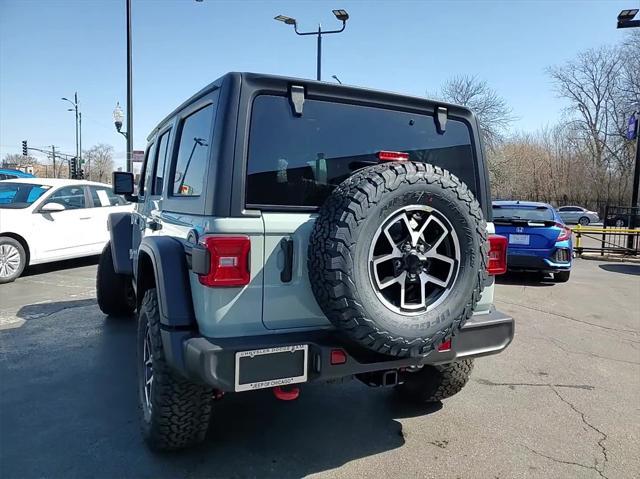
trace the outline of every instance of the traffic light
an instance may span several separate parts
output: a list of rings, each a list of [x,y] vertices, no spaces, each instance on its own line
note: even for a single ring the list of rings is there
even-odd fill
[[[78,171],[78,175],[77,175],[80,180],[84,179],[84,171],[81,167]]]
[[[24,140],[22,142],[22,155],[24,156],[28,156],[28,149],[27,142],[28,141]]]
[[[71,178],[73,179],[77,179],[78,175],[77,168],[77,158],[72,158],[69,163],[70,169]]]

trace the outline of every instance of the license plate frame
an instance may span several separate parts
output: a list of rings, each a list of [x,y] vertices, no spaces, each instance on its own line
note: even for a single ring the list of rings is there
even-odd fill
[[[530,245],[530,235],[528,234],[510,234],[509,237],[509,244],[518,245],[523,245],[527,246]]]
[[[308,378],[307,372],[308,368],[309,347],[308,344],[294,345],[266,348],[244,351],[235,352],[235,385],[234,390],[237,392],[262,389],[306,382]],[[241,383],[241,368],[242,364],[246,358],[262,360],[263,365],[269,356],[275,357],[273,359],[286,359],[285,354],[291,354],[299,351],[303,351],[302,369],[302,373],[295,376],[276,377],[272,378],[266,377],[261,380]],[[277,358],[273,355],[279,355]]]

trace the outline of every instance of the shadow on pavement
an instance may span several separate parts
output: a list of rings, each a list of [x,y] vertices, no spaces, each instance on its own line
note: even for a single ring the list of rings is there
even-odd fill
[[[549,274],[543,276],[541,273],[508,272],[504,275],[496,276],[496,284],[515,285],[520,285],[538,287],[548,287],[556,285],[552,278]]]
[[[16,317],[26,320],[36,319],[56,313],[66,309],[89,306],[96,304],[96,298],[90,298],[88,299],[74,300],[54,302],[49,302],[27,305],[20,308],[16,314]]]
[[[90,299],[47,306],[67,308],[65,312],[26,323],[23,328],[0,332],[0,356],[3,380],[0,386],[0,441],[3,445],[0,475],[6,477],[157,477],[300,477],[333,469],[349,462],[395,449],[404,445],[402,426],[396,419],[435,413],[442,405],[429,408],[406,405],[389,389],[372,389],[355,380],[344,384],[304,384],[299,400],[289,402],[277,401],[270,390],[228,395],[214,404],[214,416],[206,442],[197,448],[178,453],[160,454],[150,452],[141,439],[138,423],[136,376],[135,320],[131,318],[113,318],[102,315]],[[48,312],[40,304],[23,307],[21,314],[31,317]],[[37,456],[29,458],[29,451],[38,451]]]
[[[31,266],[26,269],[21,276],[24,277],[59,271],[87,266],[97,265],[99,259],[99,255],[85,257],[53,262]]]
[[[634,264],[614,263],[616,264],[603,264],[599,265],[599,268],[609,272],[640,276],[640,265]]]

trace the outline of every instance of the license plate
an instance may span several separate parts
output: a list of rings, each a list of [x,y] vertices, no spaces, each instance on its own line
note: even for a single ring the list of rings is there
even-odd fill
[[[509,244],[524,245],[529,245],[529,239],[530,239],[529,235],[525,234],[510,234],[509,237]]]
[[[243,391],[260,389],[299,383],[307,382],[308,345],[295,345],[237,352],[235,356],[235,391]]]

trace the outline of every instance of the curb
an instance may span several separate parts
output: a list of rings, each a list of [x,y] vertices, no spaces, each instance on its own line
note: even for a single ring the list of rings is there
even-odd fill
[[[640,257],[617,256],[609,255],[604,255],[602,256],[596,253],[588,253],[584,253],[577,258],[588,260],[597,261],[603,261],[625,263],[631,263],[640,264]]]

